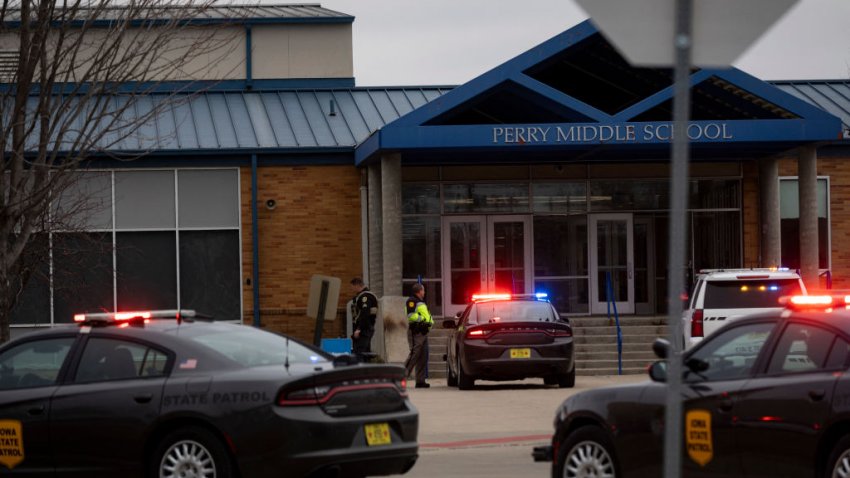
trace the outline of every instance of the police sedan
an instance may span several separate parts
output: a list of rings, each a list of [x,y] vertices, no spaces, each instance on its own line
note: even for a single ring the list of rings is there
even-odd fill
[[[850,477],[850,313],[846,308],[849,297],[801,296],[789,300],[789,307],[780,312],[755,315],[727,325],[684,354],[683,399],[683,477]],[[552,474],[556,477],[662,477],[666,363],[661,360],[649,367],[651,382],[586,391],[568,398],[556,413],[551,446],[535,448],[536,461],[553,461]],[[658,340],[654,347],[658,356],[667,356],[667,342]]]
[[[24,336],[0,347],[0,474],[30,476],[201,478],[308,476],[360,476],[405,473],[417,459],[418,412],[408,399],[403,368],[395,366],[358,364],[343,357],[334,358],[301,342],[246,326],[197,320],[192,310],[77,315],[79,326],[57,328]]]
[[[476,379],[495,380],[516,380],[531,377],[542,377],[545,383],[562,387],[573,387],[575,382],[575,370],[572,329],[568,321],[560,317],[548,300],[545,293],[530,295],[492,294],[473,295],[471,304],[453,320],[444,320],[443,326],[454,330],[448,341],[446,354],[448,378],[448,384],[464,390],[473,388]]]

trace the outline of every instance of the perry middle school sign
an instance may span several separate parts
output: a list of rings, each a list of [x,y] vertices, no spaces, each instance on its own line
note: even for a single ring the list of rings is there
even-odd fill
[[[492,144],[589,144],[612,143],[654,143],[671,141],[674,136],[673,123],[653,123],[648,124],[586,125],[554,126],[500,126],[492,128]],[[729,123],[691,123],[687,130],[688,138],[693,141],[708,140],[727,141],[735,139]]]

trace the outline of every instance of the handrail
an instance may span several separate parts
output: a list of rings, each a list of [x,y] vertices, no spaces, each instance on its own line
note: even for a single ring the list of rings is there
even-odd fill
[[[617,308],[614,297],[610,271],[606,271],[605,275],[606,285],[606,292],[607,314],[610,323],[612,305],[613,305],[617,336],[618,366],[618,375],[622,375],[622,335]]]

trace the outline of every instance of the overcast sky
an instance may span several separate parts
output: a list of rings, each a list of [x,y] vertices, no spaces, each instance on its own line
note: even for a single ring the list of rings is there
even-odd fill
[[[322,6],[355,16],[353,39],[355,75],[357,86],[434,85],[456,85],[464,83],[584,20],[588,16],[571,0],[319,0]],[[765,80],[790,79],[850,79],[850,0],[801,0],[796,6],[736,62],[735,66]]]

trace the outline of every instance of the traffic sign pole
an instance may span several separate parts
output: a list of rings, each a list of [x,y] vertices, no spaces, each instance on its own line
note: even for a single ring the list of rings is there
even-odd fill
[[[689,82],[693,39],[693,0],[676,0],[676,20],[674,41],[674,136],[672,142],[668,285],[669,314],[668,318],[671,350],[668,356],[668,391],[666,399],[664,449],[664,476],[668,478],[678,478],[681,474],[683,430],[682,423],[682,352],[683,338],[682,329],[683,293],[687,290],[684,286],[686,230],[686,214],[689,184],[689,139],[687,133],[690,114],[691,95]]]

